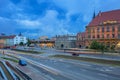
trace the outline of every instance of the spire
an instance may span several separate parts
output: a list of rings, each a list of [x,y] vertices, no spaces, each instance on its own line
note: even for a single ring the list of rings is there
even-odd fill
[[[94,9],[93,18],[93,20],[96,16],[95,11]]]
[[[100,17],[102,14],[101,9],[98,14]]]

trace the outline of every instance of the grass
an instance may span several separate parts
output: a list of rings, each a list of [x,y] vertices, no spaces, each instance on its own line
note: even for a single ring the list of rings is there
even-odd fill
[[[92,62],[96,63],[109,65],[116,66],[120,66],[120,61],[111,60],[99,59],[92,58],[82,57],[73,56],[63,55],[54,55],[49,57],[62,58],[67,59],[78,60],[83,61]]]
[[[0,57],[3,59],[12,61],[18,63],[18,60],[10,58],[4,57]]]
[[[28,53],[37,54],[43,54],[44,52],[33,51],[29,50],[30,51],[24,50],[12,49],[12,50],[20,52]]]

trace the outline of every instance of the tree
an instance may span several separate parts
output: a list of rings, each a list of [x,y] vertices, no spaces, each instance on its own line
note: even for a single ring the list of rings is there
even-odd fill
[[[103,54],[106,48],[105,45],[101,43],[100,45],[99,43],[99,48],[102,52]]]
[[[115,49],[115,45],[112,45],[111,47],[111,51],[113,51],[114,53]]]
[[[28,39],[27,44],[27,46],[30,46],[31,42],[30,39]]]
[[[19,45],[22,46],[25,44],[22,42],[20,42]]]
[[[98,50],[99,48],[100,47],[98,42],[97,41],[93,41],[90,46],[90,49],[94,49]]]
[[[103,54],[104,52],[106,48],[107,47],[103,44],[96,41],[93,41],[90,46],[91,49],[100,50]]]

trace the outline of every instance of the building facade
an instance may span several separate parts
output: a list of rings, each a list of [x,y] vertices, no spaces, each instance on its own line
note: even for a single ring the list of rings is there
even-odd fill
[[[78,33],[77,34],[76,47],[79,48],[84,48],[85,46],[85,32],[80,32]]]
[[[40,41],[45,40],[49,39],[48,38],[48,36],[41,36],[39,39]]]
[[[0,39],[0,48],[4,48],[5,44],[5,39],[1,38]]]
[[[12,36],[7,36],[6,41],[6,47],[13,46],[14,46],[14,41],[15,35],[10,35]]]
[[[14,45],[19,45],[22,41],[24,45],[25,44],[27,43],[27,38],[22,35],[17,35],[16,37],[15,35],[14,41]]]
[[[55,47],[58,49],[73,48],[77,47],[76,46],[76,35],[58,35],[57,37],[56,35]]]
[[[15,35],[6,36],[4,35],[5,36],[0,36],[0,48],[5,48],[9,47],[9,48],[13,46],[14,46],[14,39]]]
[[[120,10],[115,10],[111,11],[105,12],[100,12],[86,27],[86,36],[85,34],[86,38],[85,43],[86,46],[90,46],[90,45],[93,40],[97,40],[96,41],[106,45],[106,46],[110,48],[110,47],[114,46],[116,47],[120,47]]]
[[[55,41],[49,40],[45,40],[43,41],[39,41],[39,46],[42,48],[54,48],[55,44]]]

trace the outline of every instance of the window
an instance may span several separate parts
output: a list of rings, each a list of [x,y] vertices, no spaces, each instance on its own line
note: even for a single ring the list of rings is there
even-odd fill
[[[104,27],[102,27],[102,32],[104,32]]]
[[[95,33],[94,27],[93,29],[93,33]]]
[[[93,38],[95,38],[95,35],[93,35]]]
[[[100,32],[100,28],[97,28],[97,32]]]
[[[107,32],[111,31],[110,30],[109,25],[107,28]]]
[[[115,31],[115,27],[113,26],[112,28],[112,32],[114,32]]]
[[[109,34],[107,34],[107,38],[109,38]]]
[[[88,27],[88,33],[90,33],[90,29]]]
[[[100,38],[99,34],[98,36],[97,34],[97,38]]]
[[[112,34],[112,38],[116,37],[114,36],[116,35]]]
[[[118,27],[118,31],[120,32],[120,24]]]
[[[118,34],[118,38],[120,39],[120,34]]]
[[[102,34],[102,38],[104,38],[104,34]]]
[[[90,38],[90,35],[88,35],[88,38]]]

